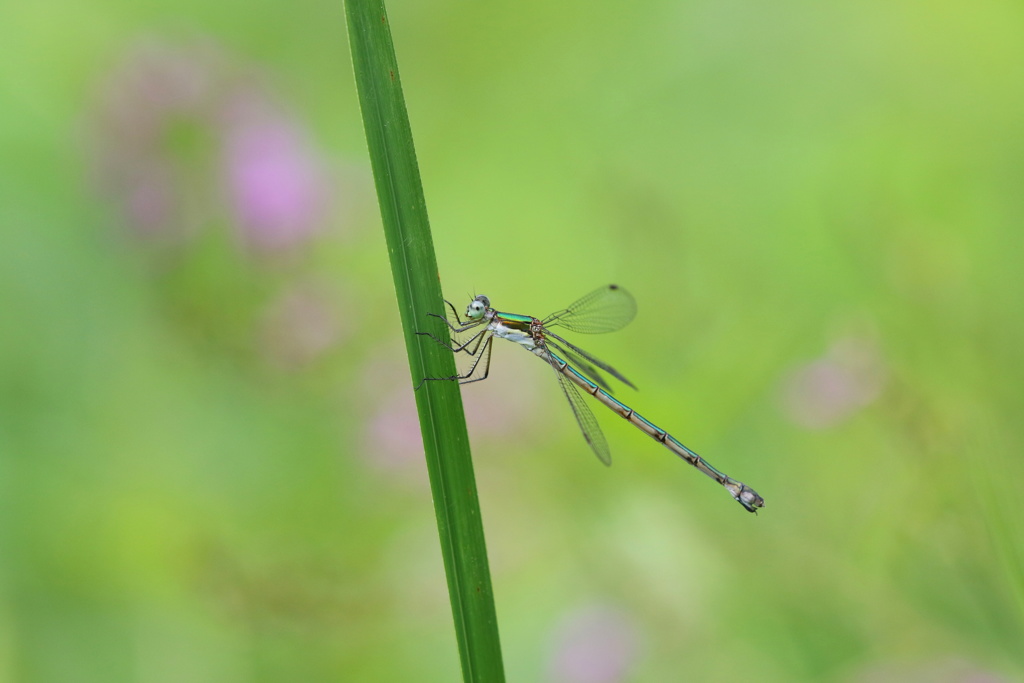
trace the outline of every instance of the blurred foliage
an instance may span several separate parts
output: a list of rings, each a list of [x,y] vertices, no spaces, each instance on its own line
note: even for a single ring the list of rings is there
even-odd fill
[[[497,348],[490,380],[465,388],[508,678],[514,681],[823,681],[1007,681],[1024,679],[1024,526],[1014,508],[1024,468],[1020,228],[1024,214],[1023,16],[1015,3],[591,3],[394,3],[388,5],[447,297],[461,307],[471,293],[487,293],[497,308],[543,316],[607,281],[627,286],[641,303],[638,321],[613,337],[578,340],[642,388],[622,398],[767,499],[763,513],[748,516],[714,485],[599,408],[616,463],[609,471],[592,459],[543,364],[514,347]],[[339,4],[107,2],[5,5],[1,10],[0,90],[0,681],[456,680],[459,665],[383,239],[379,232]]]

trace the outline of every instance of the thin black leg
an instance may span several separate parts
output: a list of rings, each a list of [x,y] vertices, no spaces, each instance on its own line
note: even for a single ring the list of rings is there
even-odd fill
[[[493,336],[488,336],[486,341],[483,346],[483,351],[478,355],[469,372],[464,375],[457,375],[449,377],[436,378],[430,377],[424,378],[416,388],[417,391],[426,381],[457,381],[461,384],[466,384],[484,380],[488,377],[491,358],[491,353],[493,340]],[[485,368],[483,376],[474,378],[473,375],[483,358],[486,357]],[[478,343],[476,351],[479,351],[480,342]]]

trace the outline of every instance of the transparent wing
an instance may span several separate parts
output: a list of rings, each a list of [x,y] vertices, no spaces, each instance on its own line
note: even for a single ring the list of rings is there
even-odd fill
[[[597,384],[610,393],[611,391],[603,380],[598,374],[593,366],[605,371],[631,388],[636,389],[634,385],[620,373],[612,367],[552,332],[547,332],[547,343],[565,354],[570,364],[579,369]]]
[[[568,349],[561,346],[552,339],[553,335],[549,334],[545,341],[546,345],[558,352],[558,354],[572,366],[578,370],[596,384],[609,393],[613,393],[605,380],[591,364],[581,356]]]
[[[574,384],[565,378],[556,361],[549,359],[549,363],[554,370],[558,379],[559,385],[569,403],[578,424],[585,439],[599,459],[606,465],[611,465],[610,449],[594,415]]]
[[[624,289],[616,285],[607,285],[584,296],[565,309],[552,314],[543,321],[544,327],[554,327],[559,326],[574,332],[590,334],[611,332],[620,329],[633,320],[637,310],[635,299]]]

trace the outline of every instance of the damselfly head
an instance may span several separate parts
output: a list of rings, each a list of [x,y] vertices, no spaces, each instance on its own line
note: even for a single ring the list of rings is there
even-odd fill
[[[471,303],[467,306],[466,315],[471,320],[479,320],[490,306],[489,299],[483,295],[477,295]]]

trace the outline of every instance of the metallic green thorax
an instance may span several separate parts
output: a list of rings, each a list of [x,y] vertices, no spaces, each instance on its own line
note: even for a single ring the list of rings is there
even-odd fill
[[[495,318],[499,320],[507,327],[529,333],[531,329],[531,326],[535,319],[531,316],[507,313],[495,312]]]

